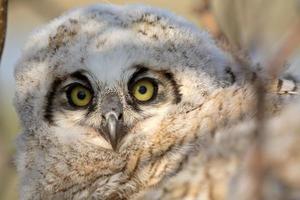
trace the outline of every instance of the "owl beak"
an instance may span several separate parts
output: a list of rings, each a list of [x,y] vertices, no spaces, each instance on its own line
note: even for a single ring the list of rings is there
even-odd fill
[[[111,145],[114,151],[115,149],[116,151],[118,142],[121,138],[120,130],[120,122],[121,122],[119,118],[116,113],[112,111],[108,113],[104,116],[106,123],[106,127],[105,136],[111,144]]]
[[[122,113],[123,115],[123,107],[117,94],[113,93],[109,93],[103,98],[102,107],[101,105],[102,117],[102,129],[101,133],[102,135],[106,140],[106,141],[110,143],[114,151],[116,151],[118,146],[118,144],[121,140],[124,134],[124,129]]]

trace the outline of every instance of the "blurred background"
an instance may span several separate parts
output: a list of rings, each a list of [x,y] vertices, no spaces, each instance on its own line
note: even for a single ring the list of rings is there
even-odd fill
[[[15,150],[14,140],[20,130],[20,126],[13,107],[14,83],[13,75],[14,65],[20,56],[22,47],[31,31],[69,9],[94,3],[119,4],[138,3],[151,5],[167,9],[190,20],[198,26],[207,29],[216,38],[228,43],[232,46],[238,49],[242,49],[248,52],[252,61],[255,63],[267,64],[272,57],[278,55],[278,50],[295,30],[300,28],[299,18],[300,14],[300,0],[198,0],[168,0],[170,1],[152,0],[137,1],[131,0],[71,0],[9,0],[7,36],[0,69],[0,199],[7,199],[11,200],[18,199],[18,191],[17,186],[18,182],[13,161]],[[300,72],[299,67],[300,63],[298,46],[294,46],[288,56],[289,71],[294,74]],[[295,38],[294,42],[291,38],[291,43],[299,41]]]

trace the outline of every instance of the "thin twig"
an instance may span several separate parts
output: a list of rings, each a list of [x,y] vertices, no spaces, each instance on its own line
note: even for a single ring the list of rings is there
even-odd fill
[[[254,140],[248,153],[248,157],[246,161],[247,169],[249,176],[251,185],[251,189],[248,198],[249,199],[263,200],[263,194],[262,190],[263,186],[265,172],[264,159],[264,153],[263,151],[264,141],[265,109],[265,89],[262,81],[259,77],[254,87],[256,94],[256,113],[255,117],[256,125],[254,132]]]
[[[250,149],[248,150],[244,165],[245,173],[246,173],[242,182],[247,182],[249,187],[246,193],[242,194],[244,195],[243,199],[248,200],[253,200],[251,199],[259,200],[263,200],[263,194],[262,192],[264,176],[265,172],[263,147],[264,145],[264,134],[265,112],[265,90],[263,82],[260,77],[257,77],[256,81],[253,85],[253,90],[255,91],[256,99],[256,105],[255,110],[256,110],[254,118],[256,126],[253,132],[253,142]],[[238,50],[234,50],[237,48],[232,47],[231,51],[230,51],[233,56],[242,69],[252,71],[253,67],[250,60],[248,59],[247,55],[244,55],[245,52]]]
[[[251,149],[249,150],[247,162],[247,168],[249,175],[252,188],[251,193],[249,193],[249,199],[264,200],[263,188],[266,166],[264,155],[264,144],[265,140],[264,136],[265,122],[265,90],[263,82],[260,78],[257,82],[254,86],[256,93],[256,99],[257,103],[256,108],[257,110],[255,118],[256,122],[256,128],[254,132],[254,142]],[[268,63],[266,67],[268,73],[274,78],[278,78],[278,77],[284,69],[284,64],[295,51],[298,46],[299,48],[300,40],[300,22],[294,27],[292,27],[291,31],[288,37],[286,38],[277,52]]]

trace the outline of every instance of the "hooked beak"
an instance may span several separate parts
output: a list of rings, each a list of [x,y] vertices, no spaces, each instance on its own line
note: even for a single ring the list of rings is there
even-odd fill
[[[122,135],[121,136],[121,131],[120,129],[122,125],[122,123],[118,116],[117,116],[116,112],[111,111],[111,112],[105,114],[104,119],[105,117],[105,129],[104,133],[106,138],[107,138],[111,145],[114,151],[115,150],[117,149],[117,145]]]
[[[110,143],[114,151],[116,151],[118,146],[118,144],[121,140],[124,134],[123,125],[123,119],[122,114],[123,108],[119,98],[116,94],[108,94],[103,100],[101,109],[102,111],[102,118],[101,133],[104,138]]]

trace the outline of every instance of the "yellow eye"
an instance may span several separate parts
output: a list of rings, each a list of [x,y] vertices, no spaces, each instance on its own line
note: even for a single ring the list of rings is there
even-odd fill
[[[69,100],[71,104],[79,107],[83,107],[89,104],[92,99],[92,93],[86,88],[85,87],[78,84],[78,85],[75,86],[70,88],[70,89],[67,93]]]
[[[147,79],[143,79],[138,81],[137,81],[132,88],[132,95],[139,101],[143,102],[148,101],[151,99],[152,99],[156,92],[156,85],[151,81]]]

